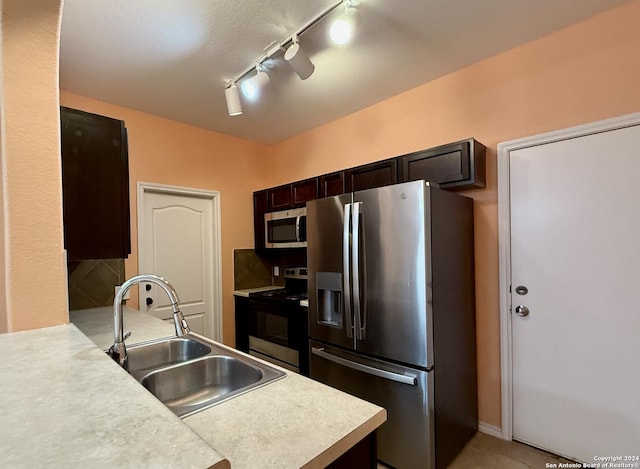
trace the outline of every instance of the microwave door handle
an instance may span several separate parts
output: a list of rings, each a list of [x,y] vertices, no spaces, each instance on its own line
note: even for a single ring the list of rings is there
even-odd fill
[[[349,239],[350,235],[350,223],[352,203],[348,203],[344,205],[343,224],[343,282],[344,310],[346,326],[346,334],[348,338],[353,338],[353,329],[351,313],[350,267],[350,243]]]
[[[299,214],[296,218],[295,229],[295,234],[296,242],[300,242],[300,225],[301,217]]]
[[[352,260],[353,282],[353,292],[354,318],[356,337],[359,340],[365,340],[366,319],[365,302],[361,294],[360,283],[361,274],[364,280],[364,270],[361,265],[360,258],[360,248],[361,232],[360,215],[362,212],[362,202],[356,202],[353,204],[352,225]],[[365,312],[365,319],[362,319],[361,312]],[[363,232],[364,226],[361,227]]]
[[[272,215],[269,213],[265,213],[264,218],[264,225],[265,231],[264,233],[265,247],[272,247],[272,246],[269,235],[269,223],[272,219]]]

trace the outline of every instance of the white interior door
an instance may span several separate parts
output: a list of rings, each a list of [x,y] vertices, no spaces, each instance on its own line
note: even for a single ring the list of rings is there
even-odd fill
[[[596,463],[595,456],[640,456],[640,444],[640,265],[640,125],[515,150],[509,153],[511,238],[511,293],[513,438],[558,454],[587,463]],[[517,306],[528,307],[528,316],[515,315]]]
[[[166,278],[175,288],[180,299],[180,307],[189,325],[194,332],[219,340],[221,335],[220,304],[215,301],[214,292],[219,290],[219,250],[215,193],[204,193],[182,189],[165,188],[154,185],[139,185],[139,212],[139,273],[152,273]],[[172,323],[172,307],[164,291],[152,284],[146,284],[140,287],[140,309]]]

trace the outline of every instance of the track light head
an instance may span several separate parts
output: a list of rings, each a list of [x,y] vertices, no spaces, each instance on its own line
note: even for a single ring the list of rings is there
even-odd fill
[[[315,70],[315,66],[300,46],[297,34],[292,37],[292,43],[287,49],[284,55],[285,60],[298,75],[303,80],[308,79]]]
[[[241,85],[242,94],[249,100],[254,100],[258,98],[262,89],[267,85],[270,81],[269,75],[263,70],[261,65],[259,63],[256,67],[256,74],[252,77],[248,79],[243,81]]]
[[[234,116],[242,114],[242,108],[238,88],[237,84],[233,81],[229,86],[225,88],[225,95],[228,111],[229,116]]]
[[[343,16],[340,17],[333,21],[329,28],[329,36],[332,42],[337,45],[343,45],[347,44],[352,40],[354,32],[359,22],[359,17],[358,10],[353,5],[351,1],[347,0],[345,3],[345,8]]]

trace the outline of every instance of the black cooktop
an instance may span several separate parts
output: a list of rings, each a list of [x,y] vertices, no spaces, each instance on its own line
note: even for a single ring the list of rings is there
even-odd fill
[[[308,295],[306,292],[302,292],[284,288],[283,289],[271,290],[252,293],[248,296],[251,298],[263,300],[267,301],[271,300],[274,301],[285,301],[298,302],[305,299],[308,299]]]
[[[300,301],[308,299],[307,288],[307,271],[306,267],[288,267],[284,269],[284,287],[278,289],[256,292],[249,294],[250,298],[262,301],[269,301],[291,303],[299,303]]]

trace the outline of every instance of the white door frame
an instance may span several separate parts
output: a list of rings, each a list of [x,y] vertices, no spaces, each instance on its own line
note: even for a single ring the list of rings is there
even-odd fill
[[[171,185],[144,182],[138,181],[137,186],[137,223],[138,245],[138,269],[148,254],[142,245],[140,233],[144,224],[144,194],[153,192],[163,194],[192,196],[207,199],[212,202],[212,254],[213,258],[212,273],[212,281],[210,287],[212,295],[213,313],[212,321],[214,330],[209,332],[214,340],[221,342],[223,325],[222,312],[222,290],[221,263],[220,192],[216,191]],[[139,310],[144,310],[143,295],[139,295]]]
[[[513,397],[512,393],[513,377],[512,346],[512,321],[510,288],[511,268],[510,241],[511,237],[510,224],[510,174],[509,164],[510,152],[522,149],[602,132],[615,130],[640,124],[640,112],[599,121],[569,128],[501,143],[497,147],[498,181],[498,217],[499,239],[499,284],[500,306],[501,394],[501,437],[506,440],[513,440]]]

